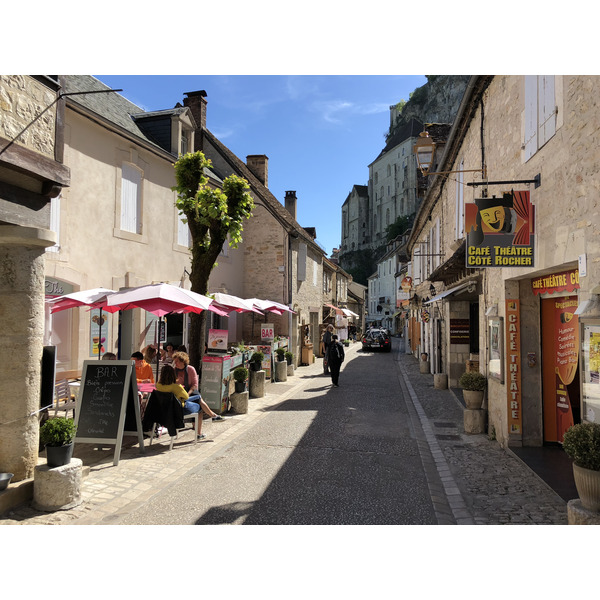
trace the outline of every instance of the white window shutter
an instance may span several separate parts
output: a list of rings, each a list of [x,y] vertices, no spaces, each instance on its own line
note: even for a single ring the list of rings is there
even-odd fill
[[[462,239],[464,236],[464,174],[463,170],[464,168],[464,160],[462,160],[459,165],[459,173],[457,174],[456,185],[456,239]]]
[[[178,245],[189,247],[190,245],[190,233],[189,228],[187,222],[183,222],[186,218],[185,214],[178,214]]]
[[[121,230],[137,233],[141,233],[141,172],[125,162],[122,166],[121,199]]]
[[[441,232],[440,221],[439,216],[436,220],[435,231],[435,236],[434,253],[437,255],[433,257],[433,263],[435,268],[439,267],[441,263],[441,256],[439,256],[441,253]]]
[[[307,258],[307,245],[303,243],[300,243],[298,248],[297,281],[306,281],[306,276],[307,264],[306,266]]]
[[[59,194],[56,198],[52,198],[50,204],[50,230],[56,234],[56,245],[46,248],[47,251],[52,252],[58,252],[60,248],[60,203],[61,195]]]
[[[533,156],[537,150],[538,144],[538,77],[535,75],[531,76],[525,76],[524,80],[525,84],[525,106],[524,141],[525,161]]]
[[[556,111],[555,88],[555,76],[539,76],[538,81],[538,112],[539,116],[538,139],[538,148],[543,145],[556,133]]]

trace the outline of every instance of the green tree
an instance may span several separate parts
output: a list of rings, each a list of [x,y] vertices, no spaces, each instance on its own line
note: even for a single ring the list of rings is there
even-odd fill
[[[176,206],[189,227],[191,236],[191,273],[190,278],[192,291],[207,295],[209,277],[224,244],[229,236],[229,245],[234,248],[242,241],[243,221],[251,217],[254,206],[253,199],[249,191],[250,187],[246,179],[233,175],[224,179],[222,189],[211,187],[204,170],[213,166],[201,151],[182,155],[174,165],[176,184],[173,190],[177,192]],[[206,312],[191,315],[191,326],[188,344],[191,364],[198,369],[203,355],[206,323]]]
[[[410,216],[406,215],[401,215],[403,216],[398,217],[395,222],[389,225],[386,229],[386,238],[388,243],[399,235],[403,234],[412,224],[412,220]]]

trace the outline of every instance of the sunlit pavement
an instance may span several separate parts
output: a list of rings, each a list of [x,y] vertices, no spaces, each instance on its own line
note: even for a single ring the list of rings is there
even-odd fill
[[[330,378],[322,374],[321,360],[299,369],[287,382],[268,384],[266,397],[249,401],[249,414],[230,417],[223,423],[204,422],[203,429],[209,440],[193,444],[191,432],[180,436],[171,452],[167,435],[140,454],[137,444],[124,448],[118,467],[113,467],[111,451],[97,451],[87,445],[76,445],[75,455],[91,467],[82,485],[83,503],[72,510],[43,513],[24,505],[0,517],[0,524],[218,524],[302,524],[309,523],[332,524],[567,524],[566,503],[519,460],[485,435],[464,434],[462,408],[451,390],[434,390],[432,376],[420,374],[417,359],[400,351],[402,341],[394,337],[394,353],[362,353],[359,342],[350,346],[340,377],[340,388],[332,388]]]

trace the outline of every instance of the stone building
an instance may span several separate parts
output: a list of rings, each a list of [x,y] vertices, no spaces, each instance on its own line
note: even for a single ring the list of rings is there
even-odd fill
[[[22,76],[0,75],[0,329],[1,377],[3,384],[0,397],[0,471],[14,473],[13,481],[17,482],[32,476],[38,457],[39,410],[42,404],[41,391],[41,371],[44,325],[44,273],[45,249],[55,244],[56,238],[50,227],[51,214],[50,203],[70,181],[70,173],[63,160],[63,135],[64,101],[60,95],[61,83],[57,76]]]
[[[421,274],[414,295],[413,319],[427,308],[433,315],[417,352],[439,343],[440,355],[432,364],[432,372],[447,372],[451,386],[466,368],[476,368],[487,376],[487,429],[504,445],[542,446],[560,443],[567,426],[584,420],[595,421],[600,417],[598,398],[598,340],[600,336],[600,229],[597,168],[600,77],[590,76],[472,76],[437,169],[449,173],[435,176],[416,220],[409,244],[414,272]]]

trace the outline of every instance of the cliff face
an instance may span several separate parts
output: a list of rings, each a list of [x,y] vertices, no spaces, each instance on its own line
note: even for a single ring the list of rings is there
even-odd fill
[[[424,123],[452,123],[464,94],[470,75],[444,75],[434,76],[430,75],[426,84],[416,89],[409,100],[400,111],[395,113],[392,117],[393,123],[390,127],[390,137],[399,128],[406,124],[411,118],[415,118]]]

